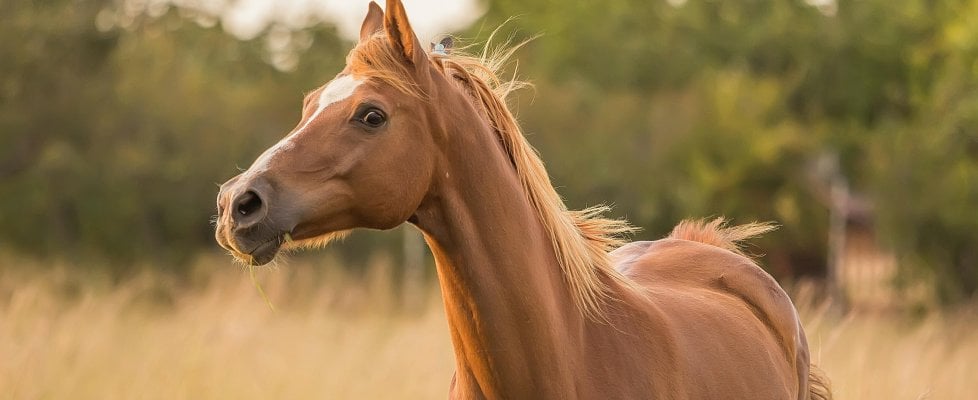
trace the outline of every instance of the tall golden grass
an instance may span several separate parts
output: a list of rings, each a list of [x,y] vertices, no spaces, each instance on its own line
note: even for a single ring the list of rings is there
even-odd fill
[[[0,399],[425,399],[445,397],[453,369],[453,355],[436,286],[416,291],[406,307],[402,295],[394,295],[387,262],[380,260],[366,275],[354,277],[323,265],[302,262],[257,274],[277,311],[271,311],[254,287],[247,272],[219,258],[206,258],[197,263],[198,274],[187,282],[176,282],[164,275],[146,272],[122,283],[110,283],[106,278],[87,276],[65,266],[43,266],[44,272],[22,272],[30,268],[0,264]],[[978,392],[978,318],[970,312],[933,313],[919,318],[896,313],[834,316],[824,306],[803,309],[814,357],[831,378],[838,399],[970,399]]]

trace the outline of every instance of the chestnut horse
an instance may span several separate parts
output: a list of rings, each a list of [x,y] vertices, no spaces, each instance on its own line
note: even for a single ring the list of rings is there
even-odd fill
[[[255,266],[270,262],[281,248],[321,245],[352,228],[391,229],[407,221],[421,230],[434,255],[456,358],[456,372],[450,387],[451,398],[536,399],[829,399],[826,382],[810,365],[807,342],[794,306],[777,282],[739,251],[735,243],[770,229],[765,224],[725,227],[722,221],[680,223],[667,239],[622,245],[619,235],[632,229],[624,222],[600,217],[603,208],[568,211],[551,184],[545,169],[505,104],[505,94],[518,85],[496,79],[497,59],[450,54],[447,41],[430,51],[417,40],[399,0],[388,0],[386,13],[371,2],[357,45],[349,54],[346,68],[331,81],[305,97],[301,121],[283,140],[263,153],[250,168],[220,187],[216,240],[238,258]]]

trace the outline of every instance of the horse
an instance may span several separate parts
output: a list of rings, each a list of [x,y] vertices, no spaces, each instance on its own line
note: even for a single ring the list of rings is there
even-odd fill
[[[217,242],[237,258],[253,266],[271,262],[281,250],[320,246],[355,228],[387,230],[406,222],[420,229],[433,254],[455,356],[456,370],[449,387],[450,399],[523,399],[831,399],[826,379],[810,362],[808,345],[796,308],[779,284],[738,248],[740,242],[771,229],[766,224],[726,225],[723,219],[681,222],[665,239],[625,244],[622,236],[633,229],[624,221],[603,217],[604,207],[569,211],[556,192],[537,153],[523,135],[504,98],[520,84],[497,78],[500,60],[512,55],[512,50],[468,56],[452,49],[450,40],[428,49],[416,38],[400,0],[386,0],[386,12],[372,2],[345,67],[334,79],[305,96],[300,122],[287,136],[261,154],[248,169],[223,184],[218,195]]]

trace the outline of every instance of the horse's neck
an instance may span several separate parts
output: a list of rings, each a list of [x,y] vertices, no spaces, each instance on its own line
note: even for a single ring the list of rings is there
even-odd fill
[[[529,393],[559,395],[573,389],[573,372],[581,366],[578,358],[582,320],[570,296],[547,233],[523,192],[512,166],[489,131],[449,133],[458,146],[456,154],[445,154],[447,167],[436,179],[436,187],[418,211],[417,222],[434,254],[456,356],[457,372],[454,390],[459,394],[479,392],[489,398],[518,398]]]

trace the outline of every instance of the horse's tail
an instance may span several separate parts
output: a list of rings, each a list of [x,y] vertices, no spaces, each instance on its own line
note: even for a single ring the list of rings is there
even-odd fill
[[[741,248],[742,242],[774,230],[778,227],[772,223],[759,223],[755,222],[736,226],[728,226],[725,218],[719,217],[710,221],[704,220],[684,220],[677,225],[670,234],[670,238],[694,241],[708,244],[728,250],[745,256]]]
[[[809,400],[832,400],[833,398],[829,380],[825,373],[813,364],[809,367],[809,377],[808,381],[809,387]]]

